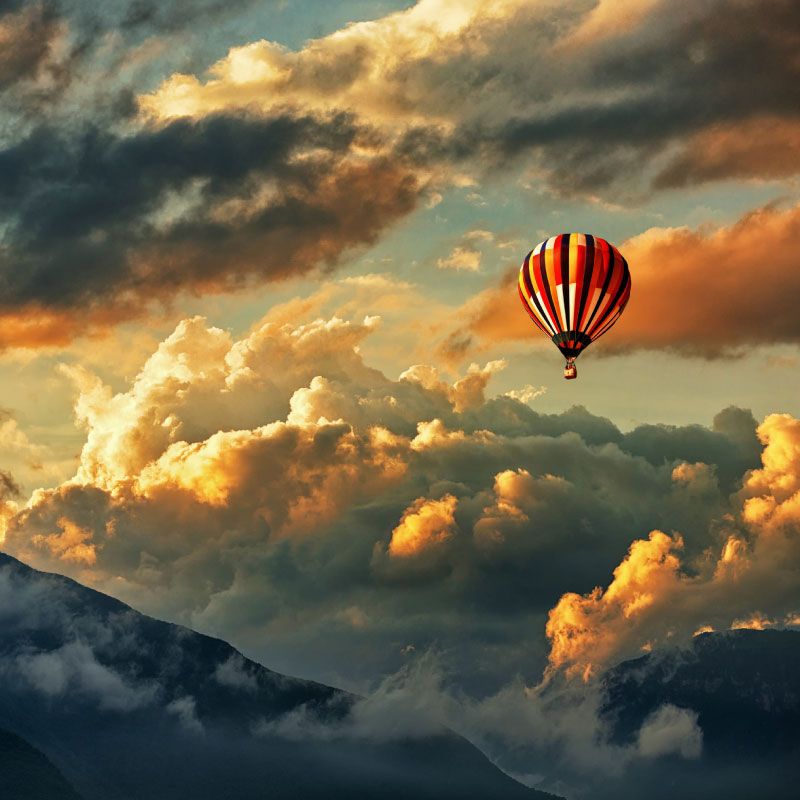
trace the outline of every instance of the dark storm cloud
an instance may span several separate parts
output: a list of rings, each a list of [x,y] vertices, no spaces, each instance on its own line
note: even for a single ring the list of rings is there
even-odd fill
[[[516,113],[495,127],[464,128],[461,134],[467,141],[497,150],[504,157],[514,156],[541,147],[552,185],[567,193],[575,189],[600,191],[611,185],[629,186],[637,170],[648,165],[672,143],[683,151],[664,166],[654,185],[663,188],[683,183],[741,175],[758,177],[758,165],[743,171],[732,156],[705,175],[700,166],[708,152],[693,149],[694,140],[685,138],[717,125],[728,130],[750,120],[756,133],[768,132],[774,118],[800,127],[800,66],[795,56],[800,43],[800,7],[791,0],[746,0],[732,3],[715,2],[659,4],[648,18],[630,31],[613,31],[598,41],[578,39],[574,47],[565,44],[555,61],[564,71],[548,75],[554,65],[543,59],[544,82],[551,89],[546,99],[557,107],[554,111],[529,115]],[[784,158],[783,168],[772,167],[770,177],[795,174],[797,159]]]
[[[101,84],[114,84],[118,77],[108,68],[107,55],[100,52],[112,37],[116,39],[115,53],[124,59],[129,50],[154,37],[166,38],[186,34],[190,38],[201,32],[204,26],[214,23],[220,15],[243,10],[252,4],[252,0],[225,2],[218,0],[195,0],[189,14],[185,4],[171,0],[156,3],[149,0],[112,0],[100,4],[80,0],[5,0],[0,6],[0,91],[9,90],[15,107],[13,113],[29,117],[47,108],[51,113],[75,80],[82,79],[81,92],[93,81],[99,84],[96,88],[101,95],[108,89]],[[103,80],[97,81],[98,74],[103,75]]]
[[[33,304],[66,309],[125,301],[140,305],[153,298],[166,299],[179,290],[218,291],[243,285],[248,279],[271,280],[323,266],[331,267],[346,248],[374,240],[385,225],[414,206],[419,188],[414,177],[400,162],[381,156],[358,162],[348,159],[354,145],[367,139],[351,118],[344,115],[319,118],[284,116],[272,118],[217,116],[194,121],[180,120],[122,137],[90,126],[74,139],[43,127],[0,154],[0,174],[4,180],[0,203],[9,228],[2,257],[0,305],[6,309]],[[260,200],[259,191],[272,183],[271,196]]]
[[[476,20],[456,44],[445,39],[436,56],[411,57],[385,75],[388,102],[395,102],[397,117],[425,110],[433,117],[441,115],[454,123],[452,133],[433,128],[409,131],[402,146],[419,158],[478,162],[488,171],[513,168],[529,158],[553,188],[563,193],[606,192],[613,186],[627,193],[728,177],[779,177],[795,174],[797,159],[784,157],[782,163],[759,152],[756,135],[748,145],[716,137],[718,154],[711,169],[703,171],[703,136],[749,124],[753,134],[769,135],[777,123],[784,126],[775,141],[785,153],[788,139],[800,129],[800,67],[795,56],[800,40],[800,8],[790,0],[744,0],[731,3],[708,0],[701,2],[655,3],[630,22],[623,9],[602,28],[592,27],[592,14],[600,4],[570,3],[553,10],[519,4],[502,23]],[[373,66],[355,41],[350,52],[338,42],[330,47],[340,63],[350,63],[347,85],[359,83]],[[294,71],[286,86],[307,88],[307,76],[300,66],[291,65]],[[307,57],[312,64],[324,47],[319,44]],[[409,107],[409,87],[413,87],[416,107]]]
[[[26,4],[22,2],[4,2],[0,7],[0,36],[2,36],[2,46],[0,50],[0,92],[20,81],[34,76],[46,62],[58,28],[58,19],[54,4],[46,2]]]

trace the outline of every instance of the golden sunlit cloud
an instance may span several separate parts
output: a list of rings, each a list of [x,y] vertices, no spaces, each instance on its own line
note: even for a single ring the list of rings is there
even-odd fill
[[[457,499],[451,495],[446,495],[438,501],[424,498],[417,499],[414,504],[405,511],[399,525],[393,531],[388,550],[391,556],[401,558],[415,556],[441,545],[455,534],[455,514]]]
[[[607,666],[630,656],[644,645],[662,644],[712,629],[765,629],[792,611],[800,566],[800,544],[795,533],[800,522],[800,422],[789,415],[770,415],[757,429],[764,446],[761,468],[747,474],[738,499],[742,533],[729,535],[718,551],[707,553],[704,560],[691,566],[680,559],[685,543],[680,535],[653,531],[647,540],[635,540],[605,591],[599,586],[587,595],[565,593],[549,614],[546,632],[551,643],[550,666],[587,680]],[[677,469],[679,480],[688,469]],[[696,465],[686,465],[694,473]]]
[[[395,124],[400,120],[410,123],[447,123],[453,117],[441,103],[403,76],[409,68],[420,68],[432,58],[442,61],[471,49],[467,42],[482,53],[481,33],[525,7],[525,0],[422,0],[410,8],[376,20],[354,23],[323,38],[310,41],[300,50],[294,52],[273,42],[261,41],[235,48],[210,68],[207,80],[203,81],[192,75],[176,74],[164,81],[153,93],[139,96],[138,102],[143,115],[157,120],[209,114],[234,109],[257,108],[263,113],[289,104],[322,111],[349,109],[368,114],[371,120]]]

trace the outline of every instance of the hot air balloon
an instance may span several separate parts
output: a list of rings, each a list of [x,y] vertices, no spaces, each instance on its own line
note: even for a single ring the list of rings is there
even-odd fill
[[[577,377],[575,360],[586,347],[610,329],[621,315],[630,297],[631,279],[627,262],[614,246],[602,238],[582,233],[569,233],[550,237],[536,246],[524,259],[519,274],[519,294],[525,309],[536,326],[551,339],[565,357],[564,377],[571,380]]]

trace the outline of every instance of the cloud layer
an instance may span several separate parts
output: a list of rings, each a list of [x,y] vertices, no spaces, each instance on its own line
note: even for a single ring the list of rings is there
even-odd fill
[[[218,293],[333,268],[354,248],[371,244],[423,202],[441,198],[446,188],[480,180],[492,182],[520,168],[557,195],[618,202],[664,188],[726,178],[781,179],[793,173],[798,103],[793,33],[798,23],[796,7],[787,0],[727,4],[714,0],[697,3],[532,3],[513,0],[422,0],[406,10],[341,29],[294,50],[266,40],[234,47],[203,74],[196,66],[200,54],[187,21],[174,4],[116,4],[95,12],[79,3],[10,5],[0,23],[11,43],[0,69],[25,112],[10,126],[0,151],[3,191],[0,206],[6,237],[0,260],[0,345],[53,346],[141,314],[185,294]],[[660,336],[630,325],[631,338],[651,346],[716,349],[751,341],[726,327],[699,344],[698,329],[711,315],[708,307],[698,320]],[[481,251],[467,241],[437,260],[440,267],[474,271],[480,266]],[[176,70],[169,58],[176,36],[194,55],[151,91],[152,75]],[[701,255],[691,233],[667,231],[662,237],[664,247],[690,245],[705,266],[718,250]],[[759,340],[785,340],[786,315],[773,314]],[[652,305],[642,293],[637,301],[644,318],[660,317],[674,292]],[[204,22],[217,17],[228,5],[209,0],[197,11]],[[736,298],[724,318],[753,321]],[[100,86],[86,79],[91,70],[107,76]],[[753,70],[752,53],[764,54]],[[723,292],[718,308],[733,300]],[[531,70],[531,52],[541,54]]]
[[[268,638],[272,660],[284,670],[299,664],[332,682],[351,670],[353,649],[365,655],[361,667],[344,679],[354,686],[368,675],[402,665],[405,651],[440,643],[457,659],[471,662],[462,679],[492,686],[517,670],[535,682],[546,663],[545,625],[549,608],[550,665],[581,675],[679,632],[689,636],[702,624],[725,627],[758,611],[777,619],[788,613],[792,572],[783,589],[759,577],[744,599],[734,591],[740,565],[761,559],[757,530],[748,523],[761,507],[766,519],[782,513],[766,488],[744,502],[731,492],[753,491],[757,479],[775,485],[795,468],[787,462],[770,467],[784,476],[760,479],[756,423],[748,412],[728,408],[707,428],[646,425],[624,434],[609,422],[580,409],[543,416],[509,395],[488,399],[487,388],[503,362],[473,367],[451,384],[431,366],[415,364],[394,381],[365,364],[358,349],[380,322],[317,321],[303,325],[265,321],[239,341],[198,317],[185,320],[164,340],[126,390],[116,393],[85,369],[66,368],[76,390],[76,414],[87,435],[76,476],[52,489],[36,491],[27,503],[12,501],[7,510],[6,548],[35,565],[68,573],[143,608],[255,646]],[[773,417],[760,427],[766,464],[774,464],[785,433]],[[707,618],[692,598],[711,591],[720,614]],[[606,583],[617,563],[616,577],[608,591],[591,590]],[[767,560],[752,575],[767,575],[773,562]],[[328,642],[332,649],[324,664],[317,659]]]

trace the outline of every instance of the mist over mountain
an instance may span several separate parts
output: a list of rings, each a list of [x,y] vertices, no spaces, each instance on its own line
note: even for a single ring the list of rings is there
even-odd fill
[[[326,686],[277,674],[247,659],[224,642],[140,614],[120,602],[59,576],[38,572],[5,555],[0,556],[0,727],[30,743],[27,760],[40,757],[39,779],[57,781],[60,772],[85,800],[253,798],[402,798],[542,798],[548,796],[520,785],[492,765],[475,747],[449,731],[409,719],[357,715],[357,697]],[[64,783],[46,797],[77,797]],[[25,751],[26,744],[15,738],[18,753]]]
[[[1,795],[27,800],[132,800],[136,798],[290,798],[544,798],[553,796],[525,787],[494,766],[476,747],[403,703],[381,706],[328,686],[275,673],[247,659],[224,642],[142,615],[120,602],[61,576],[39,572],[0,554],[0,781]],[[493,758],[516,775],[549,774],[545,784],[573,800],[603,800],[622,797],[784,800],[792,797],[800,773],[800,632],[785,630],[744,630],[697,635],[688,647],[661,650],[613,667],[584,691],[601,699],[595,710],[606,756],[618,753],[619,768],[587,772],[560,753],[555,771],[546,769],[542,751],[520,749],[515,765],[494,751]],[[579,682],[565,693],[556,686],[539,701],[550,705],[544,726],[569,715],[581,691]],[[550,742],[563,749],[569,743],[555,735]]]
[[[620,745],[639,744],[652,758],[634,763],[621,780],[610,781],[608,789],[597,796],[618,797],[621,789],[635,787],[648,798],[695,798],[729,800],[756,798],[795,798],[800,774],[800,632],[792,630],[740,630],[696,635],[690,646],[657,652],[620,664],[603,677],[605,701],[600,713],[610,730],[612,741]]]

